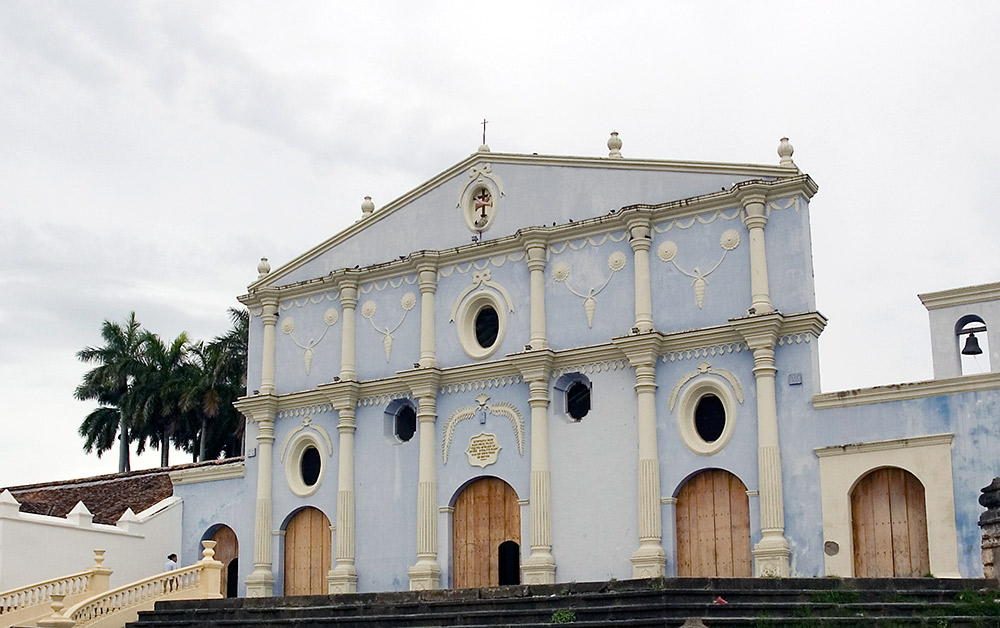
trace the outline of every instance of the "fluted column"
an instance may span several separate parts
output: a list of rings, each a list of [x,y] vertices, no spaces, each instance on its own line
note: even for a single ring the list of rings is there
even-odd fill
[[[751,277],[751,307],[757,315],[773,312],[769,290],[764,228],[767,222],[766,205],[766,192],[751,187],[746,189],[741,195],[741,199],[744,209],[743,221],[749,232]]]
[[[418,267],[418,281],[421,294],[421,324],[419,365],[424,368],[437,367],[435,340],[435,295],[437,284],[437,271],[436,264],[422,263]]]
[[[790,575],[790,548],[784,533],[783,492],[779,440],[779,429],[776,402],[774,349],[783,317],[777,312],[768,315],[735,319],[729,322],[743,335],[753,353],[757,403],[758,451],[761,539],[753,549],[756,576],[783,577]]]
[[[649,216],[645,214],[637,214],[628,219],[629,242],[633,252],[634,264],[635,326],[642,334],[653,330],[651,285],[650,284],[650,267],[649,252],[651,245],[651,228]]]
[[[340,383],[320,385],[320,389],[325,392],[339,415],[338,427],[339,451],[338,484],[336,522],[335,566],[328,574],[328,593],[352,593],[357,591],[357,573],[355,563],[355,496],[354,485],[355,454],[354,439],[356,426],[355,412],[359,389],[357,382],[340,382]]]
[[[341,370],[339,378],[344,381],[356,381],[356,364],[355,345],[356,325],[357,285],[357,278],[353,276],[345,276],[340,282],[340,298],[343,318],[341,353]]]
[[[236,406],[249,420],[257,425],[257,484],[255,505],[254,532],[253,570],[248,576],[246,582],[248,597],[269,597],[274,595],[274,581],[272,569],[272,464],[274,433],[274,422],[277,404],[274,395],[258,395],[253,397],[244,398],[237,402]]]
[[[544,276],[547,252],[545,242],[542,238],[533,234],[525,238],[525,247],[527,255],[527,263],[530,273],[530,336],[529,343],[532,349],[543,349],[548,347],[546,332],[545,297]]]
[[[440,565],[438,561],[437,498],[435,447],[436,398],[440,372],[436,369],[420,369],[402,374],[409,384],[411,390],[418,401],[417,417],[419,429],[419,454],[417,516],[417,561],[408,571],[411,590],[437,589],[440,585]]]
[[[545,584],[555,582],[556,565],[552,550],[551,495],[548,428],[548,383],[554,353],[550,350],[542,349],[516,355],[510,358],[529,385],[529,400],[531,422],[530,483],[529,508],[530,525],[529,530],[530,554],[522,565],[522,583],[527,584]]]
[[[664,577],[666,557],[662,544],[662,523],[657,430],[655,392],[657,388],[656,382],[655,367],[659,354],[660,337],[656,335],[638,336],[614,339],[615,344],[624,352],[635,371],[636,382],[638,454],[638,509],[639,546],[631,556],[634,578],[647,578]]]

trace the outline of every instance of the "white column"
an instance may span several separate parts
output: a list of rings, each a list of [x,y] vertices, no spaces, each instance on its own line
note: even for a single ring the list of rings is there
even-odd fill
[[[274,595],[274,581],[272,569],[272,462],[276,405],[276,397],[259,395],[241,400],[237,405],[247,419],[257,424],[257,483],[255,504],[253,570],[248,576],[246,582],[248,597],[269,597]]]
[[[408,572],[411,590],[437,589],[440,585],[440,567],[437,554],[438,528],[436,469],[435,450],[436,394],[440,374],[436,369],[428,372],[422,369],[412,372],[413,381],[411,388],[418,400],[419,452],[417,525],[417,561]]]
[[[276,325],[278,318],[278,302],[275,296],[267,296],[262,300],[263,310],[261,318],[264,326],[263,332],[261,382],[259,393],[265,395],[274,394],[275,390],[274,382],[275,368],[275,353]]]
[[[339,378],[344,381],[356,381],[355,342],[356,326],[357,284],[356,277],[347,277],[340,284],[340,295],[343,322],[342,333],[341,357],[342,364]]]
[[[765,192],[751,188],[740,198],[744,208],[743,220],[749,232],[751,276],[751,307],[757,315],[773,312],[769,291],[764,229],[767,221]]]
[[[515,355],[511,360],[529,383],[529,400],[531,423],[530,482],[529,512],[530,516],[530,554],[522,565],[522,583],[527,584],[546,584],[555,582],[556,563],[552,551],[551,493],[548,428],[548,381],[554,354],[551,350],[543,349]]]
[[[355,409],[357,394],[357,385],[349,383],[339,387],[338,393],[332,399],[339,415],[338,429],[339,439],[338,493],[337,497],[335,565],[328,575],[328,591],[332,594],[357,592],[357,573],[355,563],[355,524],[354,457]]]
[[[546,326],[544,276],[546,265],[546,248],[544,240],[536,237],[531,237],[526,240],[527,265],[530,272],[530,338],[529,343],[533,349],[543,349],[548,347],[546,335]]]
[[[790,575],[790,547],[784,535],[783,492],[779,440],[779,429],[776,402],[774,349],[783,319],[777,312],[769,315],[744,318],[730,321],[744,337],[753,353],[757,403],[758,451],[761,539],[753,549],[756,577],[786,577]]]
[[[638,487],[638,512],[639,546],[632,554],[633,578],[649,578],[666,577],[665,552],[662,545],[662,524],[655,394],[656,388],[655,365],[659,355],[659,335],[646,335],[619,339],[614,342],[626,355],[635,370],[637,405],[638,465],[637,473]]]
[[[437,366],[435,342],[435,295],[437,284],[437,272],[436,265],[428,264],[421,264],[418,268],[418,279],[421,296],[421,319],[420,352],[419,365],[424,368],[432,368]]]
[[[651,245],[651,228],[648,215],[637,215],[629,218],[628,225],[630,239],[629,243],[633,251],[634,264],[635,322],[634,326],[642,333],[654,330],[652,315],[652,302],[650,280],[650,267],[649,252]]]

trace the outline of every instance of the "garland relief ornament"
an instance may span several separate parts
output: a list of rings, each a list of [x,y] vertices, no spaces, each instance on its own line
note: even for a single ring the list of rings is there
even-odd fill
[[[373,300],[366,301],[362,307],[362,316],[369,321],[375,330],[379,333],[383,335],[383,343],[385,354],[386,362],[390,362],[393,338],[393,334],[402,324],[405,319],[408,312],[413,309],[416,303],[416,298],[413,292],[407,292],[401,299],[401,305],[403,313],[398,323],[390,329],[388,326],[381,328],[374,323],[373,318],[376,312],[376,304]]]
[[[723,253],[718,262],[707,272],[702,272],[697,266],[690,271],[685,270],[678,265],[675,258],[678,252],[678,245],[672,241],[664,241],[658,248],[658,256],[662,261],[672,263],[679,272],[693,279],[692,283],[694,291],[696,303],[700,310],[703,306],[707,285],[706,278],[721,266],[728,252],[737,248],[740,243],[740,236],[737,230],[729,229],[722,233],[720,243]]]
[[[502,401],[488,404],[490,396],[482,392],[475,398],[477,405],[458,408],[445,422],[442,440],[442,463],[447,464],[454,431],[459,422],[478,416],[481,424],[486,425],[487,414],[507,419],[514,431],[519,454],[524,457],[524,419],[519,410],[511,403]],[[466,451],[471,465],[484,467],[496,461],[495,457],[500,448],[497,438],[494,434],[480,434],[470,439],[470,446]],[[480,460],[491,460],[482,464],[476,464]],[[479,443],[478,447],[473,445]]]
[[[314,356],[314,348],[322,341],[330,327],[336,324],[339,319],[339,312],[334,308],[328,308],[324,314],[323,319],[326,326],[318,338],[314,339],[310,339],[304,343],[292,336],[295,325],[294,317],[284,317],[281,324],[281,330],[284,334],[288,335],[291,340],[304,351],[304,360],[306,375],[310,373],[312,361]]]
[[[607,278],[599,286],[591,287],[585,294],[576,290],[567,282],[571,272],[569,264],[565,262],[555,264],[552,271],[552,277],[557,282],[563,283],[571,293],[583,299],[583,304],[587,321],[588,327],[592,327],[596,306],[596,296],[607,287],[616,272],[620,271],[625,267],[627,259],[624,253],[617,251],[609,255],[608,266],[611,271]]]

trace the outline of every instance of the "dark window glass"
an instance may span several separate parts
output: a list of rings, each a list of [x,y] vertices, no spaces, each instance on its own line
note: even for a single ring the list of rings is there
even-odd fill
[[[317,482],[321,468],[321,459],[318,450],[314,447],[310,446],[304,452],[301,459],[301,470],[303,482],[308,486],[312,486]]]
[[[588,386],[581,382],[573,382],[566,391],[566,402],[567,412],[574,420],[580,420],[588,414],[591,407],[590,390]]]
[[[477,313],[475,321],[475,332],[477,341],[483,349],[487,349],[493,346],[497,339],[499,330],[499,320],[498,315],[493,307],[487,305]]]
[[[395,416],[395,434],[400,441],[405,442],[409,441],[414,436],[416,429],[416,417],[414,409],[408,405],[403,405],[397,412]]]
[[[725,409],[721,401],[717,396],[709,394],[704,396],[699,400],[695,410],[695,427],[698,434],[704,441],[711,443],[719,439],[725,427],[726,419]]]

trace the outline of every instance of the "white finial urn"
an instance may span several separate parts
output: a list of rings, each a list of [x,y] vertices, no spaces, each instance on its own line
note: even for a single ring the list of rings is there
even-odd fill
[[[794,168],[797,166],[792,159],[792,157],[794,150],[787,137],[781,137],[777,152],[780,158],[780,166]]]
[[[271,267],[266,257],[262,257],[258,265],[257,269],[259,274],[258,279],[265,277],[270,271]]]
[[[621,150],[622,142],[617,131],[612,131],[608,140],[607,145],[609,149],[609,158],[622,158]]]
[[[363,201],[361,205],[362,214],[362,218],[366,218],[370,216],[375,211],[375,206],[372,200],[372,196],[365,196]]]

